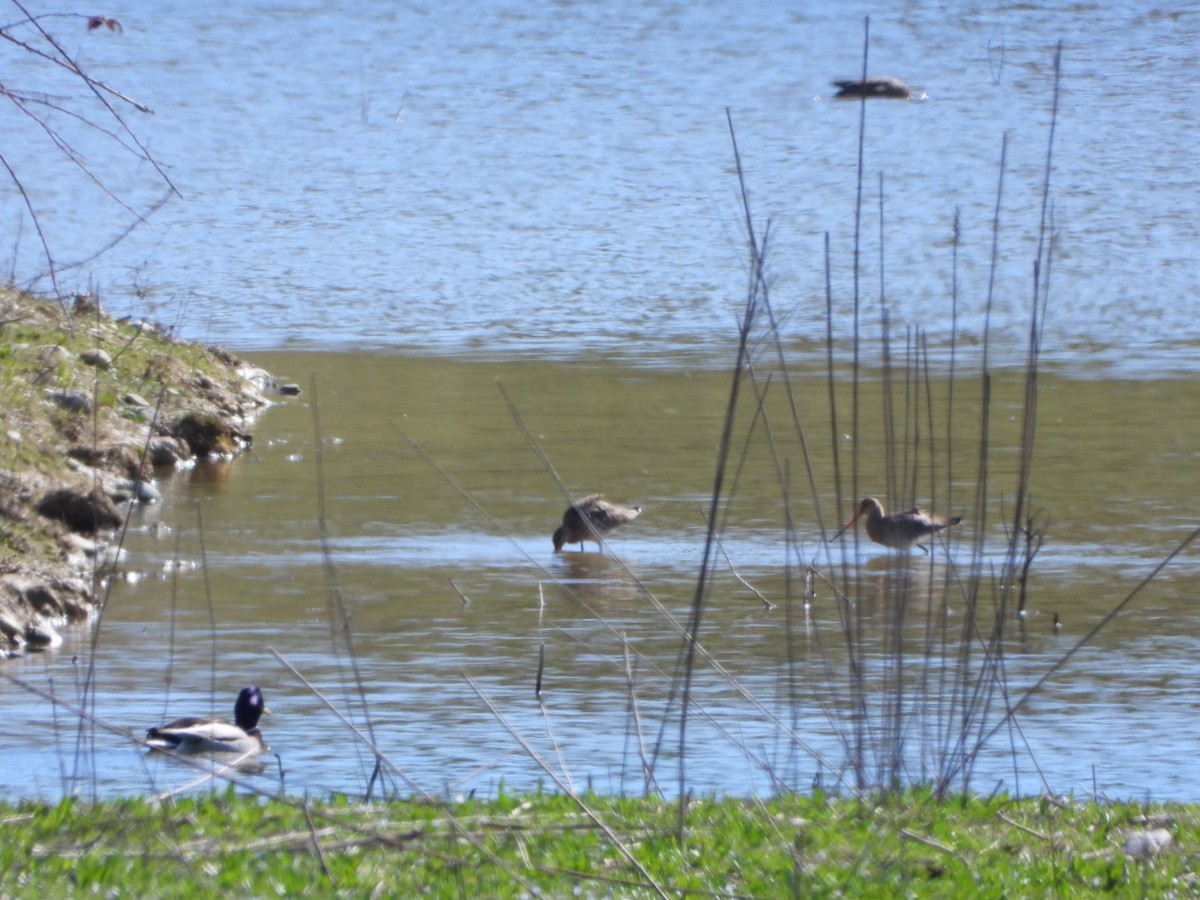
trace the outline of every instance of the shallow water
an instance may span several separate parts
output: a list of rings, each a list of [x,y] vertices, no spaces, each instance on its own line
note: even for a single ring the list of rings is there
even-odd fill
[[[140,511],[127,542],[127,575],[114,588],[97,641],[95,714],[137,732],[165,717],[229,706],[242,682],[262,684],[273,712],[263,727],[278,758],[258,783],[272,788],[281,764],[289,790],[362,791],[372,764],[348,731],[269,651],[276,650],[340,708],[361,717],[345,644],[331,636],[331,583],[344,603],[377,744],[421,791],[485,792],[552,783],[500,722],[519,732],[561,777],[578,787],[637,792],[643,788],[625,659],[628,650],[644,741],[664,741],[656,777],[674,792],[678,720],[665,697],[681,639],[670,618],[685,619],[695,586],[728,376],[718,373],[545,363],[487,363],[373,354],[262,354],[255,361],[309,388],[261,418],[250,457],[166,479],[164,505]],[[898,579],[911,579],[904,641],[914,673],[923,654],[930,583],[939,597],[947,556],[969,569],[970,520],[951,543],[901,562],[867,543],[822,545],[810,491],[798,482],[791,495],[798,542],[787,550],[777,469],[759,430],[731,493],[701,634],[725,675],[708,663],[698,667],[686,775],[692,789],[746,793],[831,779],[847,765],[847,666],[837,609],[822,584],[805,615],[795,558],[858,575],[864,653],[883,654]],[[1014,701],[1111,609],[1195,526],[1185,488],[1196,463],[1189,428],[1200,402],[1188,381],[1107,381],[1044,376],[1032,500],[1050,522],[1046,543],[1031,570],[1027,618],[1006,640],[1006,680]],[[1015,769],[1006,730],[994,738],[974,772],[977,787],[1091,792],[1198,799],[1186,750],[1198,737],[1191,714],[1200,565],[1194,553],[1179,559],[1085,647],[1021,713]],[[72,717],[52,728],[49,705],[6,683],[0,690],[17,728],[5,739],[0,789],[8,796],[57,794],[75,768]],[[612,554],[552,552],[549,536],[565,502],[508,410],[496,382],[503,385],[532,435],[569,486],[645,506],[643,515],[611,537]],[[70,788],[120,794],[179,784],[191,773],[140,758],[126,742],[101,732]],[[996,380],[994,498],[987,513],[988,564],[998,566],[1010,465],[1012,377]],[[10,672],[73,699],[86,655],[87,629],[75,629],[63,649],[8,663]],[[823,381],[817,373],[794,372],[829,531],[842,517],[824,487],[829,461]],[[908,738],[908,775],[932,763],[940,721],[932,710]],[[768,403],[778,455],[800,479],[799,449],[776,402]],[[963,476],[975,454],[968,437],[978,420],[963,411],[952,429]],[[863,429],[861,465],[876,478],[882,464],[871,429]],[[968,515],[972,496],[960,485],[938,505]],[[952,589],[947,624],[953,637],[964,621],[964,600]],[[533,695],[540,649],[544,645],[543,708]],[[318,468],[312,401],[317,398],[322,445]],[[957,388],[967,412],[975,386],[965,377]],[[820,760],[784,738],[787,725]],[[885,682],[871,680],[867,694],[877,702]],[[864,378],[864,406],[879,402]]]

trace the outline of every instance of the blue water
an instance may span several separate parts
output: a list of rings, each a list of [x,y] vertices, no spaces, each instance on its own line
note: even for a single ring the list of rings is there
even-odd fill
[[[157,319],[182,335],[241,348],[395,347],[417,352],[627,358],[646,364],[723,363],[746,282],[744,240],[725,110],[735,125],[757,227],[772,223],[768,270],[786,338],[802,356],[824,335],[824,233],[830,233],[837,336],[849,331],[859,104],[829,101],[830,81],[861,72],[865,6],[854,4],[651,3],[238,4],[218,15],[182,2],[129,3],[119,13],[125,33],[87,32],[74,20],[53,21],[67,48],[96,75],[154,109],[152,117],[115,105],[180,192],[110,253],[58,275],[64,290],[99,286],[111,310]],[[1093,374],[1194,370],[1200,362],[1200,327],[1191,307],[1198,290],[1195,148],[1200,140],[1195,81],[1200,10],[1153,13],[1124,2],[1097,8],[912,4],[872,18],[868,70],[901,76],[928,95],[924,102],[872,103],[867,107],[861,292],[864,320],[874,329],[880,300],[880,178],[883,197],[883,288],[895,327],[924,327],[936,355],[950,340],[951,222],[961,212],[959,335],[982,335],[1002,138],[1009,135],[991,339],[1014,354],[1023,348],[1052,102],[1054,44],[1065,45],[1051,194],[1056,245],[1045,349],[1048,359]],[[133,215],[102,193],[10,105],[1,112],[6,158],[25,181],[57,261],[82,259],[130,227]],[[166,190],[162,177],[102,134],[55,116],[92,171],[137,213],[146,211]],[[6,266],[26,281],[47,267],[21,198],[6,189],[0,219],[10,229]],[[80,91],[10,48],[20,86],[60,91],[111,132],[115,124]]]

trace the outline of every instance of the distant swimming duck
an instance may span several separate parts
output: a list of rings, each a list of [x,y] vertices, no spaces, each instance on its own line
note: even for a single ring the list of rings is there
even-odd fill
[[[642,511],[641,507],[625,507],[603,500],[599,493],[581,498],[569,507],[563,515],[562,524],[553,534],[554,551],[559,552],[564,544],[579,543],[582,548],[584,540],[589,539],[599,543],[599,538],[615,528],[637,517]]]
[[[861,80],[841,80],[832,82],[839,90],[835,98],[860,99],[875,97],[897,99],[910,99],[914,96],[912,89],[901,80],[891,76],[865,78]]]
[[[961,523],[961,517],[950,517],[934,514],[918,506],[908,511],[887,515],[882,504],[875,498],[865,498],[861,502],[857,513],[834,535],[835,539],[852,527],[862,516],[867,515],[866,529],[868,537],[873,541],[889,548],[907,550],[915,544],[928,554],[927,549],[920,543],[946,528]]]
[[[251,684],[240,691],[234,706],[234,725],[222,719],[190,717],[178,719],[162,726],[151,728],[147,731],[147,743],[152,749],[169,750],[184,754],[235,754],[245,756],[255,756],[264,752],[266,747],[258,727],[259,719],[266,709],[260,689]]]

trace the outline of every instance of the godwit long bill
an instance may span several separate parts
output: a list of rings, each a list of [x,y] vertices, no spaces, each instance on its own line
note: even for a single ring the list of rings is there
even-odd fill
[[[931,513],[921,507],[914,507],[909,511],[887,515],[883,506],[877,498],[865,498],[860,503],[856,514],[834,536],[834,540],[847,531],[862,517],[866,515],[866,529],[869,538],[878,544],[895,549],[906,550],[915,545],[928,552],[921,542],[946,528],[961,523],[961,517],[949,517]]]
[[[582,550],[584,540],[590,539],[599,544],[599,539],[613,529],[637,517],[642,511],[641,507],[625,507],[603,500],[599,493],[581,498],[570,506],[563,515],[562,524],[553,534],[554,551],[559,552],[564,544],[579,543]]]

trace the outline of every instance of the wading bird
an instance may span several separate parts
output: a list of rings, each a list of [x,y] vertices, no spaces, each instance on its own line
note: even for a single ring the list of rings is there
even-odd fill
[[[190,717],[181,718],[162,726],[150,728],[147,732],[147,743],[152,749],[169,750],[184,754],[232,754],[255,756],[264,752],[266,747],[258,727],[259,719],[266,709],[260,689],[251,684],[240,691],[234,706],[235,722],[231,723],[222,719]]]
[[[579,543],[582,547],[585,540],[590,539],[599,544],[600,538],[613,529],[637,517],[642,511],[641,507],[623,507],[604,500],[599,493],[581,498],[570,506],[564,513],[561,526],[557,528],[552,537],[555,551],[559,552],[564,544]]]
[[[875,498],[865,498],[860,503],[857,513],[834,535],[835,539],[847,531],[863,516],[867,516],[866,527],[868,537],[876,543],[895,549],[906,550],[915,545],[928,554],[929,550],[920,543],[946,528],[961,523],[961,517],[949,517],[931,513],[920,507],[914,507],[909,511],[887,515],[882,504]]]

